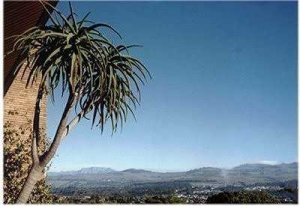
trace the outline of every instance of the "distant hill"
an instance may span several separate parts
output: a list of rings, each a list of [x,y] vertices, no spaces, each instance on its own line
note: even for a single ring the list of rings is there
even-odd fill
[[[78,187],[89,187],[108,186],[115,186],[126,185],[136,183],[150,183],[163,182],[182,181],[214,184],[223,185],[250,184],[263,183],[282,182],[286,181],[297,180],[298,174],[298,163],[291,163],[287,164],[270,165],[266,164],[246,164],[235,167],[231,169],[225,169],[210,167],[205,167],[184,172],[155,172],[138,169],[129,169],[121,171],[118,171],[108,168],[97,167],[83,168],[77,171],[59,172],[50,172],[48,175],[48,180],[53,188]]]
[[[70,171],[54,172],[50,172],[47,174],[51,176],[62,175],[74,175],[87,174],[85,175],[92,174],[102,174],[114,172],[116,171],[110,168],[100,167],[90,167],[88,168],[83,168],[79,170],[75,171]]]
[[[229,170],[227,174],[230,179],[231,177],[231,181],[245,181],[246,178],[248,181],[259,182],[265,182],[280,181],[285,181],[297,179],[298,175],[298,164],[296,163],[291,163],[287,164],[270,165],[266,164],[246,164],[235,167],[230,170]]]
[[[82,168],[82,169],[78,171],[78,173],[83,174],[97,174],[114,172],[116,170],[114,170],[110,168],[98,167],[91,167],[87,168]]]
[[[129,173],[152,173],[152,171],[149,171],[141,169],[136,169],[130,168],[132,169],[127,169],[122,171],[122,172]]]

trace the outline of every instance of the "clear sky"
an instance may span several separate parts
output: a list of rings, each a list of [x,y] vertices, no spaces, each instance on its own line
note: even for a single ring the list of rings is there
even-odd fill
[[[72,170],[90,166],[110,167],[116,169],[139,168],[166,171],[179,171],[206,166],[231,167],[242,163],[263,162],[290,162],[297,161],[297,2],[84,2],[72,2],[76,13],[81,17],[90,11],[90,20],[110,24],[121,33],[125,44],[143,44],[143,48],[134,49],[131,53],[141,59],[153,74],[153,79],[142,90],[142,102],[136,112],[137,123],[131,117],[122,130],[112,136],[108,127],[102,135],[99,128],[92,129],[89,121],[82,121],[62,143],[51,167],[51,171]],[[48,107],[48,134],[53,135],[61,111],[60,100]],[[60,2],[57,7],[63,11],[67,11],[67,2]]]

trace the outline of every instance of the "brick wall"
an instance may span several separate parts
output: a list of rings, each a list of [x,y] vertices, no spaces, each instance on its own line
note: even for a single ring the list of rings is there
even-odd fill
[[[33,120],[35,106],[38,88],[37,84],[32,85],[34,86],[29,86],[25,89],[27,77],[26,73],[30,70],[27,70],[22,80],[21,77],[23,73],[23,70],[21,70],[12,83],[4,97],[4,122],[9,121],[15,126],[19,127],[23,124],[25,124],[29,121],[27,119]],[[41,106],[40,127],[46,129],[46,99],[44,99]],[[16,111],[19,113],[14,115],[9,115],[9,111]]]

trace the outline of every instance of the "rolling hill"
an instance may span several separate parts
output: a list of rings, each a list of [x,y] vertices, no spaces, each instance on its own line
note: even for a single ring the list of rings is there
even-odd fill
[[[294,163],[273,165],[263,164],[246,164],[235,167],[231,169],[225,169],[210,167],[205,167],[184,172],[156,172],[139,169],[129,169],[121,171],[117,171],[109,168],[94,167],[88,168],[83,168],[77,171],[59,172],[50,172],[48,175],[48,180],[53,188],[80,187],[89,187],[93,188],[98,187],[111,187],[142,183],[176,182],[193,182],[214,184],[221,185],[232,185],[241,184],[246,185],[260,183],[268,183],[289,181],[293,180],[297,180],[298,174],[298,163]]]

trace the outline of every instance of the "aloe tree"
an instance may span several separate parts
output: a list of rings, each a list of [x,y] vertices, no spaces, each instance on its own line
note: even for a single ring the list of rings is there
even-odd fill
[[[33,123],[33,130],[31,150],[33,162],[31,169],[18,197],[17,203],[26,203],[35,185],[39,179],[43,177],[44,170],[55,154],[61,142],[74,126],[80,122],[83,117],[91,120],[91,124],[100,127],[102,133],[105,123],[110,122],[112,131],[115,132],[118,127],[123,125],[130,112],[134,117],[134,110],[136,106],[140,101],[140,85],[151,76],[145,66],[137,59],[129,56],[128,49],[137,45],[126,46],[122,45],[113,45],[103,34],[102,29],[107,29],[114,33],[121,38],[118,32],[110,26],[106,24],[92,22],[87,20],[89,13],[80,20],[76,20],[77,16],[73,11],[69,2],[70,15],[66,16],[54,7],[46,3],[42,3],[46,12],[51,6],[54,12],[50,16],[51,25],[39,27],[33,27],[22,34],[15,37],[16,38],[13,51],[19,50],[23,60],[16,68],[15,73],[25,66],[24,72],[29,73],[27,80],[26,88],[37,81],[39,86],[36,102]],[[48,149],[40,156],[38,152],[38,142],[41,137],[39,129],[40,113],[40,107],[42,99],[49,95],[53,100],[58,87],[62,88],[62,96],[66,95],[67,100],[54,137]]]

